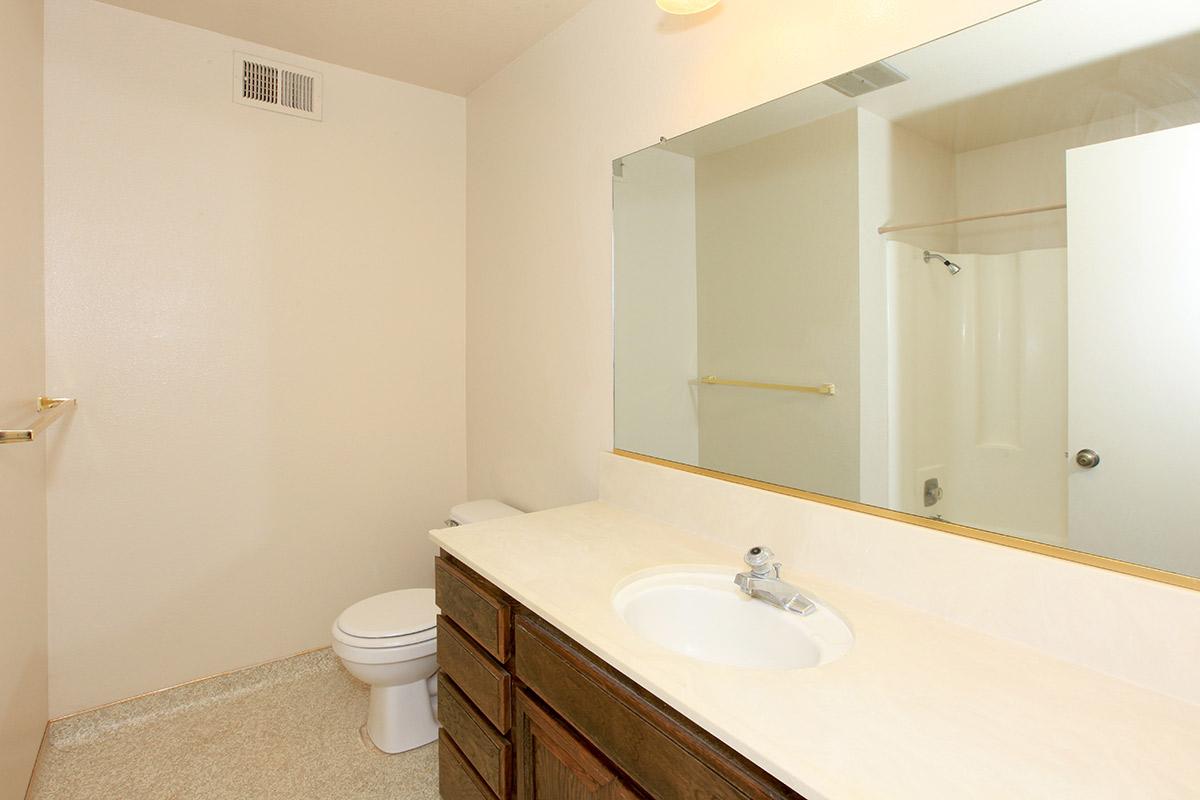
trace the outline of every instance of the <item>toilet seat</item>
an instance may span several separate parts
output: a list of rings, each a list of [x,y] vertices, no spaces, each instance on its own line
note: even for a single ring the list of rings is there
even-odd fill
[[[331,630],[334,640],[350,647],[369,649],[392,649],[422,644],[436,639],[436,617],[438,612],[433,589],[405,589],[372,596],[349,607],[338,617]]]
[[[348,635],[335,624],[332,631],[334,640],[348,646],[367,649],[392,649],[420,644],[424,642],[436,640],[436,627],[404,636],[371,638],[362,638]]]
[[[332,650],[345,661],[361,664],[396,664],[415,660],[431,655],[435,655],[437,651],[436,629],[430,632],[432,636],[426,640],[397,644],[385,645],[373,640],[357,640],[340,634],[335,624],[333,631]],[[371,643],[364,647],[364,642]]]

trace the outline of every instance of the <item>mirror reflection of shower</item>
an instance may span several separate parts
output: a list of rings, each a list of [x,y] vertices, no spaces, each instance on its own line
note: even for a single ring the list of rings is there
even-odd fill
[[[951,261],[941,254],[925,250],[923,254],[923,259],[926,264],[933,260],[941,261],[951,275],[956,275],[963,269],[959,265]]]

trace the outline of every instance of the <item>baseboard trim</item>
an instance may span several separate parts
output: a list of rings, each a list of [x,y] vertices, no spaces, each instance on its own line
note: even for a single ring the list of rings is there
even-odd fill
[[[184,681],[176,684],[152,690],[52,718],[47,723],[47,731],[51,725],[83,715],[92,713],[137,700],[211,680],[228,676],[248,670],[259,668],[287,660],[329,649],[328,645],[306,649],[286,655]],[[46,734],[43,739],[44,746]]]
[[[41,762],[41,757],[48,740],[50,725],[48,720],[43,729],[43,735],[30,773],[24,798],[26,800],[30,800],[35,777]]]

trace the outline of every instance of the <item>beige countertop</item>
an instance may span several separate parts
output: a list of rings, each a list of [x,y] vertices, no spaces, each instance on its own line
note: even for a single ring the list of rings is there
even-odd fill
[[[811,800],[1021,798],[1064,800],[1200,798],[1200,707],[1049,657],[1032,648],[991,637],[886,600],[805,574],[801,565],[784,564],[783,577],[820,597],[844,616],[854,630],[855,644],[846,656],[816,669],[756,670],[703,663],[673,653],[640,637],[617,616],[610,602],[615,586],[634,572],[667,565],[710,564],[741,568],[741,553],[704,537],[598,501],[430,533],[435,542],[585,647]],[[1113,631],[1113,647],[1121,647],[1120,631]]]

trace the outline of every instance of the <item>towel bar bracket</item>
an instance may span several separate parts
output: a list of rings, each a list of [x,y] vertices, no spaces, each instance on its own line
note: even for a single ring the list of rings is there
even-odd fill
[[[42,396],[37,399],[37,418],[28,428],[12,430],[0,430],[0,444],[32,441],[62,415],[76,406],[77,402],[74,398],[53,398]]]

